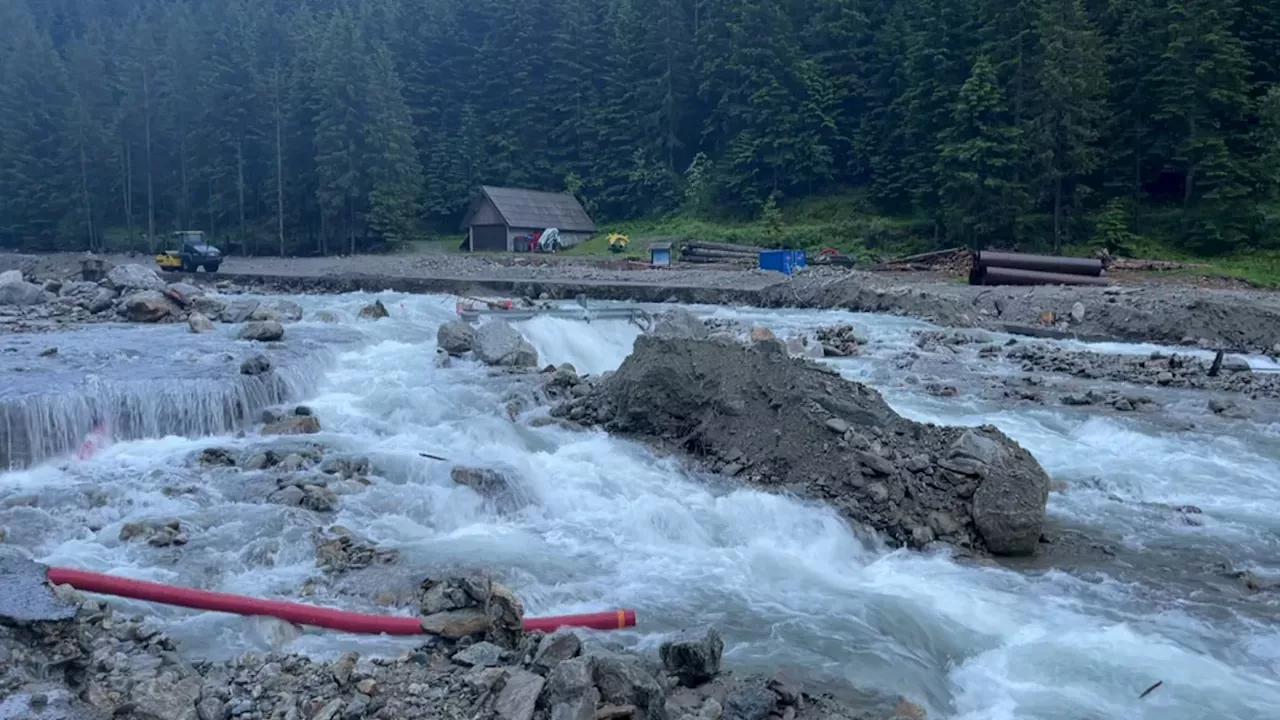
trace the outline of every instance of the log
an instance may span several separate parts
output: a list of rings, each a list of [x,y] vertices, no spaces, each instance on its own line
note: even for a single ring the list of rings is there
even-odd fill
[[[680,257],[680,262],[699,264],[729,264],[742,265],[747,264],[747,259],[717,258],[691,255]]]
[[[908,256],[901,257],[881,262],[873,266],[870,270],[876,270],[899,264],[922,261],[954,254],[959,253],[965,249],[961,247],[948,248],[948,249],[932,251]]]
[[[1000,267],[981,267],[977,269],[976,278],[971,275],[971,284],[988,285],[1082,285],[1107,286],[1108,280],[1104,277],[1046,272]]]
[[[749,253],[756,253],[768,249],[761,247],[722,243],[715,243],[696,241],[692,241],[685,243],[685,248],[697,248],[709,250],[714,250]]]
[[[977,255],[976,263],[980,268],[994,267],[1050,273],[1077,275],[1099,277],[1104,269],[1101,259],[1089,258],[1075,258],[986,251],[982,251]]]
[[[758,253],[743,253],[734,251],[712,250],[693,248],[686,248],[682,253],[682,257],[694,256],[718,258],[729,258],[754,260],[758,259]]]

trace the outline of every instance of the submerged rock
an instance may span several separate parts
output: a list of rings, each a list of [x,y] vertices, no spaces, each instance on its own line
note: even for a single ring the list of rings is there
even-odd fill
[[[508,367],[536,367],[538,363],[538,355],[536,349],[513,327],[504,320],[490,320],[476,329],[474,339],[474,351],[477,358],[489,365]]]
[[[272,342],[280,340],[284,337],[285,330],[282,324],[276,321],[266,321],[262,322],[250,322],[243,327],[237,335],[241,339],[262,342]]]
[[[360,319],[377,320],[389,317],[389,313],[386,308],[380,300],[376,300],[371,304],[366,306],[359,311],[358,316]]]
[[[190,332],[194,334],[201,334],[215,331],[215,327],[209,319],[199,312],[192,312],[188,317],[188,324]]]
[[[451,356],[460,356],[472,350],[475,340],[475,329],[469,324],[462,321],[456,321],[442,324],[437,332],[437,343],[439,348],[443,350]]]
[[[269,436],[274,435],[290,435],[313,434],[320,432],[321,427],[318,419],[312,416],[296,416],[286,417],[270,423],[262,429],[261,434]]]

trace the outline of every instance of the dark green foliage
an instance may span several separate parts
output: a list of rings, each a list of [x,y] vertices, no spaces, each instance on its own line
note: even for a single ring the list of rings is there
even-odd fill
[[[1123,251],[1132,229],[1156,226],[1199,252],[1275,246],[1280,184],[1280,3],[1262,0],[280,0],[6,0],[0,11],[0,246],[33,249],[151,249],[174,229],[201,229],[234,252],[293,254],[372,251],[394,247],[427,233],[453,232],[480,183],[572,191],[603,222],[679,213],[728,221],[760,220],[778,243],[897,242],[904,235],[946,245],[1055,247],[1088,239]],[[858,213],[911,216],[910,231],[858,224],[841,237],[785,237],[781,219],[799,199],[837,193],[866,199]]]

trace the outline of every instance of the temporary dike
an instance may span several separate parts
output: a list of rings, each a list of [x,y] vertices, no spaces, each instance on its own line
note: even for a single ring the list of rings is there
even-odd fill
[[[223,612],[251,616],[269,616],[297,624],[359,634],[414,635],[426,634],[419,618],[371,615],[325,608],[298,603],[258,599],[222,593],[166,585],[65,568],[48,568],[47,581],[54,585],[68,585],[80,591],[117,596],[201,610]],[[601,630],[623,629],[636,626],[636,613],[632,610],[612,610],[600,613],[524,619],[524,630],[550,633],[560,628],[570,627]]]
[[[1102,260],[1090,258],[1076,258],[987,251],[981,251],[975,256],[970,276],[970,285],[1108,285]]]

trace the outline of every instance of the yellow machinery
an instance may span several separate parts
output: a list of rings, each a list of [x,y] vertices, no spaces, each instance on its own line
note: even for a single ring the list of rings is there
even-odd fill
[[[609,251],[613,253],[620,253],[625,251],[629,244],[629,238],[625,235],[615,233],[608,236]]]
[[[206,242],[202,231],[178,231],[173,234],[171,249],[157,254],[155,260],[162,271],[174,271],[193,272],[202,267],[208,272],[216,272],[222,260],[222,254],[219,250]]]

